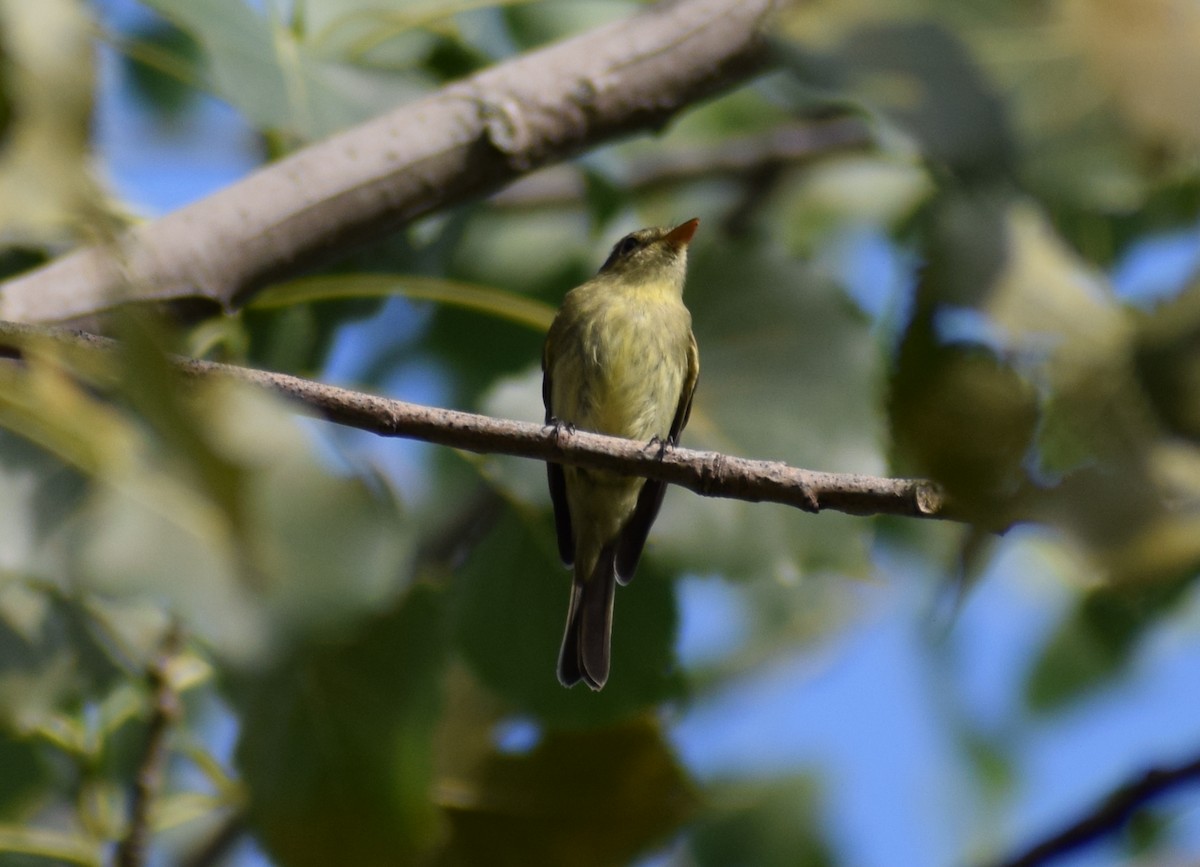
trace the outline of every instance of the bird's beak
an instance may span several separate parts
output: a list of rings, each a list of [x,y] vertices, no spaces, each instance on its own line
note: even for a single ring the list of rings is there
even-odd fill
[[[672,244],[678,248],[686,247],[690,242],[698,228],[699,222],[699,218],[693,218],[672,229],[664,236],[664,240]]]

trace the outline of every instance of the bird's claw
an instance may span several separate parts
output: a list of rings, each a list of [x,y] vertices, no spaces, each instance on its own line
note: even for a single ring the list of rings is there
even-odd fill
[[[563,438],[564,430],[568,436],[576,433],[576,425],[572,422],[566,422],[556,417],[552,417],[548,419],[548,425],[552,428],[554,438],[557,444],[561,445]]]
[[[645,447],[647,451],[657,450],[657,459],[662,460],[673,445],[669,438],[665,439],[655,435],[649,441]]]

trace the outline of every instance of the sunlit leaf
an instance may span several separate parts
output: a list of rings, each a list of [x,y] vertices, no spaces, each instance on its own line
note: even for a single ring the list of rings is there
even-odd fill
[[[1188,0],[1111,0],[1101,3],[1072,0],[1064,4],[1065,23],[1097,76],[1114,99],[1125,120],[1147,141],[1178,147],[1191,147],[1200,141],[1200,124],[1193,107],[1200,103],[1200,58],[1194,48],[1200,38],[1200,9]]]
[[[489,287],[450,280],[418,276],[361,274],[304,278],[273,286],[256,296],[250,306],[254,309],[268,309],[315,302],[356,298],[371,298],[397,296],[453,306],[499,318],[540,331],[547,329],[553,317],[554,310],[540,301]]]
[[[75,240],[81,223],[90,222],[93,229],[102,229],[105,206],[90,168],[89,147],[93,86],[88,23],[82,3],[77,0],[53,0],[32,4],[9,0],[0,5],[0,20],[4,57],[4,95],[9,117],[0,145],[0,240],[37,245]]]
[[[0,824],[0,854],[27,855],[82,867],[99,867],[103,863],[101,847],[96,841],[88,839],[81,834],[26,826]]]

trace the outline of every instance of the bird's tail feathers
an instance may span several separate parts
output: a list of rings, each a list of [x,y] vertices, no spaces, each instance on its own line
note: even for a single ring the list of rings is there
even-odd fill
[[[614,546],[610,544],[602,548],[589,575],[581,574],[581,561],[577,558],[567,621],[558,662],[558,680],[568,688],[581,680],[594,690],[600,690],[608,679],[610,665],[611,633],[616,576]]]

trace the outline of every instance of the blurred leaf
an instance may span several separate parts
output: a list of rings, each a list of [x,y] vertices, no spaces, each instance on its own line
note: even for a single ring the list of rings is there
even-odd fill
[[[345,317],[307,306],[291,306],[269,311],[243,310],[240,318],[245,327],[248,340],[247,364],[271,370],[300,373],[319,369],[335,341],[337,328],[343,323]]]
[[[822,832],[816,787],[812,780],[803,778],[769,784],[718,785],[709,795],[716,808],[691,830],[689,850],[698,867],[728,867],[732,865],[754,865],[758,867],[831,867],[838,863]]]
[[[548,731],[527,754],[492,753],[446,805],[451,831],[447,861],[449,865],[489,864],[498,867],[603,867],[626,863],[650,846],[666,840],[696,808],[696,796],[687,777],[671,753],[656,722],[643,718],[615,727],[582,731]]]
[[[1064,4],[1064,22],[1098,78],[1114,100],[1126,123],[1142,138],[1155,145],[1191,150],[1200,140],[1200,122],[1193,108],[1200,103],[1200,57],[1194,49],[1200,38],[1200,9],[1191,0],[1108,0],[1102,3],[1070,0]]]
[[[1107,684],[1124,671],[1140,638],[1174,606],[1194,581],[1194,572],[1171,581],[1098,587],[1088,592],[1077,607],[1064,621],[1037,658],[1026,685],[1026,699],[1031,709],[1040,712],[1057,711]]]
[[[43,727],[55,727],[54,717],[61,713],[74,714],[84,700],[95,701],[118,686],[125,678],[124,659],[100,626],[79,601],[13,582],[0,591],[0,729],[26,735]],[[88,746],[81,742],[63,747],[69,750],[87,750]]]
[[[555,668],[569,597],[570,578],[553,549],[553,532],[543,513],[535,524],[514,509],[509,509],[474,549],[453,578],[453,622],[456,643],[484,684],[515,706],[554,726],[595,726],[622,719],[679,692],[681,683],[671,667],[676,615],[671,583],[644,561],[635,582],[618,590],[613,638],[613,675],[603,691],[595,694],[583,689],[565,690],[556,679]]]
[[[963,738],[963,746],[973,772],[971,776],[988,804],[998,808],[1012,793],[1016,777],[1011,750],[1005,745],[984,736],[972,733]]]
[[[875,106],[886,106],[903,127],[916,137],[927,160],[939,167],[945,166],[957,179],[991,180],[1011,174],[1015,153],[1004,104],[995,88],[968,49],[953,32],[932,21],[868,24],[852,32],[841,47],[842,56],[859,78],[859,87]]]
[[[0,392],[0,422],[94,477],[96,483],[76,519],[69,523],[57,567],[87,588],[124,597],[149,597],[164,601],[224,657],[244,663],[307,630],[331,628],[387,603],[404,585],[410,535],[392,502],[359,480],[337,478],[319,466],[294,414],[273,396],[227,380],[195,381],[186,389],[147,344],[131,350],[126,376],[115,387],[142,411],[139,416],[105,403],[70,379],[56,364],[65,360],[85,371],[89,361],[109,372],[90,371],[92,379],[112,388],[114,357],[93,353],[56,360],[53,348],[30,344],[25,366],[0,369],[8,381]]]
[[[685,298],[692,312],[702,367],[690,424],[682,436],[683,445],[830,471],[875,473],[883,469],[883,431],[876,398],[882,364],[867,323],[836,287],[822,281],[770,244],[708,243],[698,246],[690,266]],[[793,577],[813,568],[864,575],[868,531],[861,520],[830,514],[812,517],[790,508],[705,498],[679,492],[670,495],[651,542],[655,550],[667,551],[690,571],[722,571],[734,578]]]
[[[0,429],[0,487],[5,493],[0,499],[0,593],[10,580],[20,577],[55,580],[64,574],[67,557],[66,546],[70,517],[83,501],[86,489],[83,477],[42,449],[4,429]],[[0,420],[5,416],[0,409]]]
[[[306,23],[313,35],[311,41],[314,48],[326,54],[338,53],[353,61],[393,67],[416,65],[424,57],[429,67],[444,78],[457,78],[491,62],[491,57],[463,40],[462,22],[472,12],[487,12],[498,7],[531,2],[531,0],[404,0],[388,3],[381,0],[318,0],[306,6]]]
[[[370,274],[353,274],[310,277],[275,285],[256,296],[249,307],[253,309],[270,309],[299,304],[351,298],[399,296],[454,306],[502,319],[543,332],[547,329],[554,316],[554,310],[542,302],[509,292],[452,280],[417,276]]]
[[[426,59],[426,67],[444,83],[464,78],[490,65],[493,59],[476,48],[457,39],[442,37],[435,41]]]
[[[25,808],[34,802],[49,779],[46,767],[33,746],[29,742],[15,741],[6,732],[0,731],[0,817],[10,819],[24,813]]]
[[[148,4],[203,46],[216,93],[236,105],[255,126],[283,131],[309,141],[377,115],[420,91],[418,80],[347,65],[318,56],[290,29],[254,10],[241,0],[148,0]]]
[[[1005,522],[1004,503],[1018,492],[1022,477],[1022,465],[1033,438],[1036,422],[1036,395],[1032,387],[1010,368],[984,352],[945,347],[926,347],[922,353],[910,340],[892,383],[893,432],[897,449],[914,463],[901,463],[901,472],[927,476],[939,482],[957,505],[986,525]]]
[[[508,1],[495,4],[502,7],[508,32],[521,49],[533,48],[580,32],[598,27],[630,14],[637,10],[637,4],[628,0],[574,0],[570,2],[536,3]]]
[[[1200,441],[1200,282],[1194,282],[1182,294],[1141,318],[1138,328],[1134,361],[1137,377],[1159,419],[1170,432],[1194,442]]]
[[[80,865],[84,867],[99,867],[103,864],[102,847],[96,842],[80,834],[32,827],[0,824],[0,855],[11,853],[5,861],[12,855],[28,855],[37,858],[34,862],[23,860],[14,863],[22,865],[33,863],[45,863],[44,859],[60,863]]]
[[[1143,858],[1149,863],[1154,863],[1151,856],[1162,847],[1170,846],[1175,818],[1164,810],[1158,811],[1151,809],[1139,809],[1130,816],[1123,836],[1126,849],[1131,856]]]
[[[610,179],[599,172],[585,168],[583,174],[585,189],[585,199],[594,232],[600,232],[605,228],[626,204],[628,200],[628,193]]]
[[[351,636],[302,648],[269,671],[237,683],[234,696],[243,713],[236,760],[250,792],[249,817],[260,838],[281,865],[391,865],[411,862],[437,842],[441,832],[430,794],[433,769],[432,738],[440,710],[440,680],[446,656],[443,599],[430,588],[415,588],[396,611],[373,620]]]
[[[1031,467],[1060,474],[1099,459],[1113,459],[1150,434],[1126,365],[1129,325],[1101,280],[1064,246],[1034,209],[996,189],[967,192],[951,188],[932,204],[926,216],[928,262],[918,288],[918,304],[898,358],[891,407],[898,451],[916,458],[915,471],[934,475],[962,504],[1003,521],[1004,502],[1019,494]],[[973,311],[974,318],[948,319],[962,310]],[[1039,450],[1030,462],[1035,433]]]
[[[241,547],[251,543],[244,535],[247,528],[247,519],[243,512],[247,474],[232,456],[225,454],[207,426],[185,399],[186,379],[169,363],[167,334],[160,324],[132,314],[116,322],[116,332],[121,342],[119,353],[119,375],[122,395],[146,423],[150,425],[167,450],[183,458],[182,469],[190,475],[193,482],[225,515]]]
[[[135,93],[168,119],[177,118],[192,104],[197,94],[195,87],[201,80],[201,48],[188,33],[161,20],[155,20],[130,35],[129,40],[123,47],[130,83]]]
[[[357,480],[336,478],[317,465],[293,415],[273,398],[228,382],[196,383],[193,422],[204,425],[215,449],[245,471],[239,515],[231,514],[193,487],[188,475],[171,474],[171,462],[148,453],[146,465],[124,477],[120,487],[98,487],[80,532],[77,568],[92,586],[123,595],[148,593],[171,602],[171,607],[228,662],[249,663],[310,631],[331,629],[387,603],[403,586],[409,536],[393,505]],[[240,514],[244,527],[234,524]]]
[[[0,149],[0,240],[6,244],[14,241],[35,246],[78,239],[81,225],[88,224],[91,232],[103,231],[104,206],[90,168],[89,140],[93,84],[89,23],[79,0],[49,0],[40,4],[6,0],[0,4],[0,36],[4,53],[3,73],[9,120]]]

